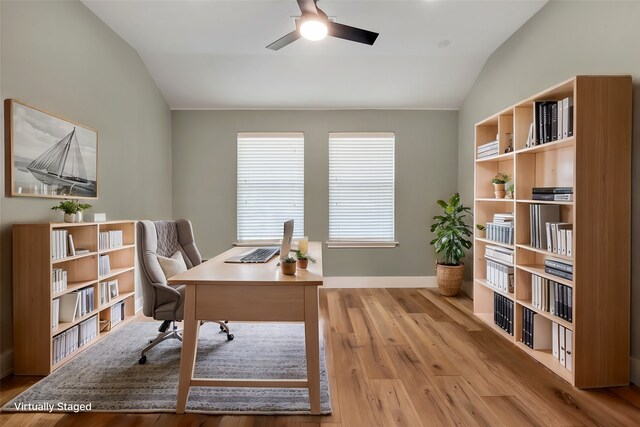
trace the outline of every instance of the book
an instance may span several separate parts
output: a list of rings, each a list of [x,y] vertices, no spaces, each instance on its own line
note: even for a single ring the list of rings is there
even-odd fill
[[[535,193],[537,194],[532,194],[532,200],[555,201],[573,201],[573,195],[571,194],[547,194]]]
[[[572,343],[573,334],[570,329],[565,329],[565,368],[571,372],[573,371],[573,341]]]
[[[573,264],[569,261],[561,260],[553,258],[546,258],[544,261],[544,265],[550,267],[570,273],[574,272],[573,271]]]
[[[76,292],[74,292],[67,294],[63,295],[59,298],[60,302],[59,313],[59,321],[67,323],[75,321],[76,316],[80,302],[80,294]]]
[[[561,270],[556,269],[551,267],[545,266],[545,272],[549,274],[569,280],[572,280],[572,274]]]
[[[557,108],[557,102],[552,102],[546,106],[549,109],[550,125],[548,141],[554,141],[558,139],[557,136],[558,117],[557,116],[558,111]]]
[[[572,194],[573,192],[573,187],[533,187],[532,190],[532,194]]]
[[[557,131],[556,136],[557,140],[559,140],[563,138],[563,101],[561,100],[557,102]]]
[[[70,233],[68,236],[69,254],[71,256],[75,256],[76,254],[75,248],[74,245],[73,237]]]

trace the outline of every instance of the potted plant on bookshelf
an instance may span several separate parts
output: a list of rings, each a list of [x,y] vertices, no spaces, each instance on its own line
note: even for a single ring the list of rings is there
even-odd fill
[[[480,224],[476,224],[476,228],[478,231],[478,235],[479,237],[483,237],[485,236],[486,228],[485,226]]]
[[[83,203],[79,203],[78,200],[63,200],[58,205],[51,208],[53,210],[59,210],[64,212],[64,222],[71,223],[78,222],[82,222],[83,218],[82,212],[87,209],[91,208],[92,205]]]
[[[504,198],[506,193],[505,190],[505,185],[510,179],[510,175],[498,172],[492,180],[493,185],[494,183],[494,192],[495,198]]]
[[[296,262],[297,262],[296,258],[288,256],[280,261],[281,270],[284,275],[295,275],[296,271]]]
[[[308,263],[310,261],[315,264],[317,260],[311,256],[307,253],[304,253],[299,250],[296,252],[297,264],[297,268],[303,269],[307,269]]]
[[[514,188],[515,188],[513,183],[509,183],[506,187],[506,193],[505,198],[507,198],[512,199],[514,195]]]
[[[443,214],[434,216],[435,221],[431,226],[431,231],[436,236],[430,243],[434,248],[439,257],[436,263],[437,280],[440,293],[445,296],[454,296],[458,294],[462,284],[464,269],[464,264],[460,261],[465,255],[465,250],[471,248],[472,228],[464,222],[467,214],[471,214],[470,208],[461,205],[459,193],[455,193],[448,202],[438,199],[437,203],[443,208]]]

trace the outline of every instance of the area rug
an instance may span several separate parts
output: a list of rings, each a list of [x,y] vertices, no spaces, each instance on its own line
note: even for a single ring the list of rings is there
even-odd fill
[[[78,405],[91,404],[90,410],[104,412],[175,412],[176,405],[181,345],[177,340],[166,341],[149,351],[146,365],[138,365],[140,351],[157,332],[158,324],[149,322],[129,323],[86,350],[69,363],[37,383],[4,406],[2,411],[50,411],[71,411],[83,408]],[[230,323],[235,339],[227,342],[225,334],[220,332],[217,324],[207,323],[201,327],[198,351],[194,377],[281,379],[293,379],[306,378],[306,363],[303,324],[289,323]],[[308,389],[275,389],[192,387],[187,404],[187,412],[216,414],[310,414]],[[330,413],[331,409],[324,351],[324,347],[321,342],[321,410],[324,415]]]

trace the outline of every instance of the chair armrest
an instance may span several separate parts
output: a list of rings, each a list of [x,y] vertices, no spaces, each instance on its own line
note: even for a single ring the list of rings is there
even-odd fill
[[[173,301],[178,301],[176,307],[182,303],[182,294],[179,290],[180,286],[181,287],[185,285],[181,285],[175,288],[161,283],[152,282],[152,284],[156,290],[156,300],[154,306],[156,307],[163,304]]]

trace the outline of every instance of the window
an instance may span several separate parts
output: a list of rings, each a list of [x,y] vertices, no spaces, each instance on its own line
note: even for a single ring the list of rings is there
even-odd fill
[[[394,216],[395,138],[394,133],[330,133],[329,141],[329,246],[395,246],[394,238]]]
[[[302,237],[304,233],[304,135],[300,133],[239,133],[237,144],[237,240],[241,242],[260,240],[269,241],[282,239],[284,221],[291,219],[295,220],[294,237]]]

